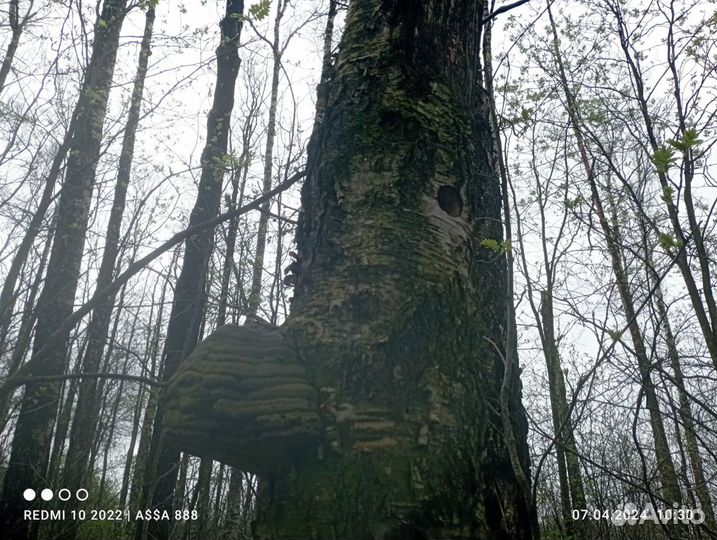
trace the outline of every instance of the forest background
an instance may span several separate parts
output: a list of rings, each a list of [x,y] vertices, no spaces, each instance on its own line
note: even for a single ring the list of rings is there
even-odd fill
[[[717,495],[717,307],[713,292],[717,268],[715,142],[717,107],[717,9],[714,2],[627,1],[543,2],[533,0],[489,18],[493,29],[484,42],[485,65],[501,142],[499,168],[510,210],[509,238],[485,246],[510,258],[514,275],[523,401],[530,421],[531,485],[544,538],[564,538],[585,533],[602,538],[652,538],[673,533],[659,526],[626,526],[611,519],[575,519],[574,509],[602,512],[675,500],[706,513],[703,525],[683,528],[684,537],[717,538],[713,504]],[[183,252],[181,241],[143,265],[137,262],[187,227],[200,180],[207,117],[215,94],[216,56],[223,2],[131,2],[121,29],[91,195],[74,311],[88,304],[97,290],[131,270],[139,270],[117,287],[97,347],[90,332],[91,309],[71,326],[48,460],[48,483],[58,488],[73,470],[68,455],[74,445],[87,448],[85,479],[95,507],[141,507],[143,473],[163,369],[162,348]],[[207,264],[202,333],[255,316],[279,325],[290,311],[292,246],[299,206],[300,177],[316,112],[316,85],[337,47],[346,6],[342,2],[274,0],[248,4],[238,49],[240,60],[224,170],[221,211],[236,209],[283,185],[274,198],[215,227],[213,253]],[[30,356],[56,223],[63,175],[68,164],[66,142],[91,56],[99,5],[64,0],[0,2],[0,217],[0,373],[15,386],[0,397],[0,464],[7,465],[22,394],[22,369]],[[175,525],[175,538],[249,537],[256,479],[219,463],[182,454],[173,506],[198,510],[201,519]],[[128,537],[131,532],[117,523],[84,524],[77,537]],[[74,428],[83,388],[96,397],[87,429]],[[132,152],[127,156],[127,132],[137,130]],[[91,380],[71,376],[85,371],[104,374]],[[120,202],[123,210],[120,224],[112,208]],[[145,78],[139,102],[136,80]],[[106,263],[109,244],[118,248]],[[123,181],[127,192],[117,199]]]

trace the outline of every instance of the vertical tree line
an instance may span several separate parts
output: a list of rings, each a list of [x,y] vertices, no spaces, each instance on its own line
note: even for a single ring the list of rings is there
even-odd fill
[[[714,501],[717,497],[717,304],[715,298],[715,63],[717,20],[708,3],[690,1],[467,2],[229,0],[169,7],[162,1],[76,3],[5,0],[0,5],[0,520],[5,536],[21,539],[394,538],[717,539]],[[70,509],[57,493],[87,489],[88,501],[71,501],[75,509],[114,508],[129,512],[129,522],[23,519],[24,509]],[[652,520],[649,509],[694,509],[703,521]],[[634,508],[649,518],[627,527],[615,516]],[[138,519],[141,510],[165,512],[169,520]]]

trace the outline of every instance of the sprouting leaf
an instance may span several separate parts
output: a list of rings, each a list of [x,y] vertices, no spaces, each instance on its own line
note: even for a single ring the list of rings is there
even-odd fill
[[[271,4],[271,0],[260,0],[259,2],[249,7],[249,12],[253,19],[259,21],[269,16]]]
[[[483,239],[481,242],[481,246],[492,251],[498,251],[499,249],[499,244],[497,240],[493,239]]]
[[[678,247],[674,237],[668,233],[660,233],[658,237],[659,244],[665,251],[669,251],[673,248]]]
[[[685,132],[681,140],[667,140],[668,144],[680,151],[684,152],[701,144],[703,141],[699,139],[699,133],[694,129],[689,129],[685,131]]]
[[[576,197],[572,199],[568,198],[565,201],[565,205],[568,210],[573,210],[577,208],[583,203],[584,203],[584,200],[581,195]]]
[[[653,153],[652,160],[656,170],[659,173],[667,173],[671,165],[676,161],[674,148],[662,146]]]
[[[481,241],[481,246],[489,250],[499,254],[508,253],[512,251],[512,245],[509,240],[501,241],[496,240],[487,238]]]

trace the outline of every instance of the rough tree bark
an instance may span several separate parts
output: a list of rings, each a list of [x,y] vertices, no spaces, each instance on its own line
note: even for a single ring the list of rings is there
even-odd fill
[[[167,392],[167,434],[194,451],[223,451],[218,458],[261,475],[254,538],[332,538],[355,539],[446,538],[463,539],[532,538],[532,510],[508,454],[518,455],[523,477],[528,477],[527,424],[521,405],[517,368],[505,388],[517,446],[508,450],[500,411],[504,369],[502,357],[508,323],[505,256],[480,246],[483,239],[502,239],[500,186],[494,170],[487,98],[480,85],[479,48],[483,3],[465,0],[448,3],[441,1],[368,0],[351,4],[335,70],[326,84],[327,104],[311,140],[297,241],[301,256],[292,313],[281,330],[225,327],[204,342],[172,381]],[[232,431],[215,427],[237,425]],[[210,433],[215,444],[205,444]]]
[[[37,326],[33,350],[33,355],[50,345],[49,353],[35,359],[31,375],[60,375],[65,369],[69,330],[50,340],[50,338],[72,312],[77,287],[97,162],[99,157],[103,125],[113,74],[121,26],[126,12],[126,0],[106,0],[95,28],[93,51],[77,107],[77,124],[84,127],[72,134],[64,184],[58,205],[57,229],[48,265],[46,282],[37,304]],[[13,538],[32,537],[35,533],[29,530],[27,521],[22,519],[22,509],[26,506],[21,493],[29,486],[43,485],[49,455],[52,432],[60,386],[58,382],[31,383],[26,386],[13,440],[10,463],[4,479],[2,502],[0,513],[3,530],[11,533]]]

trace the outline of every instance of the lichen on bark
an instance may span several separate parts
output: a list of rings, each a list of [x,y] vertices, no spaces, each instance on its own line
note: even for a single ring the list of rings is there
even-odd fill
[[[447,538],[532,538],[532,507],[517,482],[502,433],[499,397],[504,371],[500,351],[507,326],[505,258],[480,246],[482,239],[502,239],[500,186],[490,160],[492,140],[478,66],[482,2],[370,0],[352,3],[331,80],[325,81],[325,109],[311,139],[297,240],[301,258],[292,313],[281,329],[315,393],[319,437],[302,447],[301,460],[281,460],[263,472],[254,533],[257,538],[335,538],[352,539]],[[520,383],[515,369],[509,399],[523,468],[528,469],[527,425],[520,403]],[[440,188],[449,188],[453,203],[449,212],[438,201]]]

